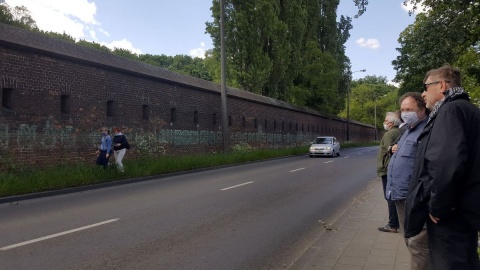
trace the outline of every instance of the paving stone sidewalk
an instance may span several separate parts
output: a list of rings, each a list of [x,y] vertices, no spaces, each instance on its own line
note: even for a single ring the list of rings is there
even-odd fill
[[[410,269],[410,257],[401,233],[391,233],[381,232],[377,229],[387,223],[388,217],[387,203],[382,195],[383,191],[381,181],[372,180],[367,187],[353,202],[343,214],[332,224],[327,226],[332,230],[326,230],[319,238],[289,269],[294,270],[305,270],[309,269],[324,270],[331,269],[338,270],[342,269],[349,270],[363,269],[374,270],[393,270]]]

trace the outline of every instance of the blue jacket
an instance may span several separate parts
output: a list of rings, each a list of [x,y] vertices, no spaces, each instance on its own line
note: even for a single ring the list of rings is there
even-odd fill
[[[107,136],[102,136],[100,148],[100,150],[104,151],[108,151],[106,152],[109,153],[111,152],[112,142],[110,135],[105,135]]]
[[[428,116],[424,120],[418,123],[412,128],[409,127],[403,134],[397,143],[398,147],[396,152],[391,156],[388,166],[387,173],[386,198],[390,200],[401,200],[406,199],[408,191],[410,179],[414,169],[415,157],[418,145],[417,140],[427,122]]]

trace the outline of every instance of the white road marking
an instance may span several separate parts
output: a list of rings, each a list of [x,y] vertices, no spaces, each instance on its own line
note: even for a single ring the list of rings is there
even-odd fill
[[[332,160],[324,162],[325,163],[330,163],[334,161]]]
[[[297,169],[289,171],[290,172],[294,172],[306,169],[304,168],[301,168]]]
[[[249,182],[244,183],[237,185],[233,186],[222,189],[221,190],[223,191],[231,189],[242,186],[247,185],[255,182],[251,181]]]
[[[351,156],[347,156],[343,158],[345,158],[345,159],[350,157]]]
[[[357,154],[361,155],[363,153],[361,152],[357,153]]]
[[[109,220],[94,224],[74,229],[59,233],[27,241],[12,245],[7,246],[0,248],[0,251],[4,251],[22,246],[42,241],[57,237],[76,232],[83,230],[89,229],[94,227],[102,225],[120,220],[118,219],[113,219]]]

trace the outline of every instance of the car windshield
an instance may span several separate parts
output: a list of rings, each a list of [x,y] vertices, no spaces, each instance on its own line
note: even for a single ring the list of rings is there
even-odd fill
[[[316,138],[316,141],[315,139],[314,144],[332,144],[332,138]]]

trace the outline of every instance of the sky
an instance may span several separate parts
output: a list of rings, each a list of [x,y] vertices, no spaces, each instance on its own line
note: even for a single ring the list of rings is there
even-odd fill
[[[25,6],[30,12],[38,27],[42,30],[68,34],[78,40],[82,39],[96,42],[111,48],[122,48],[138,54],[167,55],[189,55],[193,57],[203,57],[205,51],[213,47],[210,36],[205,33],[205,23],[213,21],[210,8],[212,4],[211,0],[51,0],[4,0],[9,6]],[[399,54],[396,50],[399,46],[397,41],[400,33],[410,24],[414,22],[414,16],[409,16],[407,7],[403,6],[403,0],[372,0],[369,4],[365,13],[360,17],[353,20],[353,28],[350,32],[351,36],[346,45],[346,53],[351,61],[352,79],[362,78],[367,75],[384,76],[390,81],[394,78],[396,73],[391,63]],[[341,0],[337,14],[352,17],[358,12],[352,0]],[[365,68],[367,72],[354,72]]]

